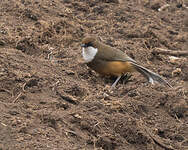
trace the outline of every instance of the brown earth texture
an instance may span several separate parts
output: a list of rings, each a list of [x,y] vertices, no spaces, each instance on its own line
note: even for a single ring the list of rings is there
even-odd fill
[[[0,0],[0,7],[0,150],[116,150],[188,150],[188,60],[186,52],[188,52],[188,0],[85,0]],[[82,39],[88,34],[97,35],[102,42],[125,52],[139,63],[164,77],[172,85],[172,89],[158,84],[151,85],[140,73],[134,73],[127,83],[122,79],[117,85],[115,89],[109,90],[115,79],[101,76],[90,69],[83,63],[80,44]],[[155,49],[174,51],[175,55],[156,53]],[[184,50],[185,54],[181,54]]]

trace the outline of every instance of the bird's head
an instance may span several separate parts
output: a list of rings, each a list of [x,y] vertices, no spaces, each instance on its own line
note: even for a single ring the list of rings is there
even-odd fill
[[[96,38],[91,36],[88,36],[86,37],[82,40],[81,47],[85,48],[92,47],[96,48],[96,40],[97,42]]]
[[[82,49],[82,55],[85,61],[87,62],[91,62],[95,57],[98,51],[97,42],[97,38],[96,38],[93,36],[89,36],[85,37],[82,41],[81,45]]]

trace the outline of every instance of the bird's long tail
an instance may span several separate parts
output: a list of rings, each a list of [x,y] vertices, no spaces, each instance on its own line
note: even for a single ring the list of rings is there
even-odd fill
[[[133,64],[134,66],[138,72],[140,72],[143,76],[147,78],[150,83],[154,84],[154,82],[159,82],[157,83],[163,84],[169,87],[172,87],[170,84],[159,75],[146,68],[142,66],[137,64],[138,63],[132,62],[131,61],[132,66]]]

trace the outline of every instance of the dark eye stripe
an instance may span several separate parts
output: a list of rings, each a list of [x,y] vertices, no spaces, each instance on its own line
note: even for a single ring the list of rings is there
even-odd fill
[[[94,45],[90,42],[86,44],[88,46],[86,47],[92,46]]]

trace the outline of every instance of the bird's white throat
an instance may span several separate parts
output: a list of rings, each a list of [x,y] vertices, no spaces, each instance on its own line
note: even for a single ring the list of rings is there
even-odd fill
[[[91,46],[86,48],[83,47],[82,50],[82,55],[86,63],[87,62],[91,62],[94,58],[98,51],[98,49]]]

